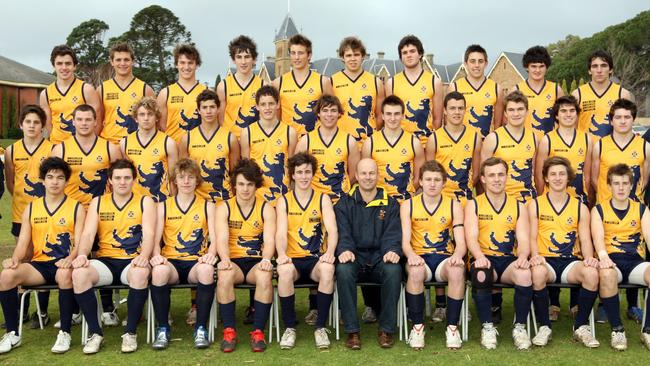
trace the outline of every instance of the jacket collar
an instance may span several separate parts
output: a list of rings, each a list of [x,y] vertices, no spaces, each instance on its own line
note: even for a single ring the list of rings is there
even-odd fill
[[[377,186],[377,193],[375,197],[372,201],[368,202],[365,207],[369,207],[388,206],[388,196],[385,189],[381,186]],[[348,195],[358,203],[365,203],[358,188],[358,184],[354,184],[352,188],[349,191]]]

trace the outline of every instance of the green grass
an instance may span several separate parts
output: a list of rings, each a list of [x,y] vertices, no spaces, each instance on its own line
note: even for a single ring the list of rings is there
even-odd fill
[[[24,328],[23,345],[5,355],[0,355],[0,365],[74,365],[91,363],[95,366],[123,364],[202,365],[226,362],[230,364],[296,365],[309,363],[327,365],[345,365],[442,364],[499,365],[535,363],[546,365],[574,365],[580,363],[595,365],[626,365],[647,364],[648,352],[639,342],[639,326],[625,320],[629,345],[628,352],[616,352],[609,348],[609,325],[597,325],[597,337],[602,343],[599,349],[590,350],[570,341],[571,320],[564,311],[559,322],[554,323],[554,334],[550,346],[522,352],[514,350],[510,333],[509,319],[513,317],[512,290],[506,290],[504,296],[504,322],[499,326],[500,336],[498,350],[490,351],[482,350],[479,344],[480,331],[473,304],[469,307],[474,319],[470,324],[470,338],[460,351],[446,350],[444,343],[444,326],[428,324],[425,349],[419,352],[413,351],[403,342],[397,342],[393,349],[385,350],[378,347],[376,340],[376,325],[362,325],[362,351],[349,351],[344,347],[345,334],[341,334],[341,341],[335,341],[334,332],[330,335],[333,347],[327,351],[317,351],[314,346],[312,329],[301,320],[307,312],[307,290],[297,290],[297,309],[299,318],[297,347],[293,350],[281,351],[275,341],[266,352],[261,354],[252,353],[248,344],[249,326],[239,324],[239,346],[233,354],[224,354],[219,351],[218,343],[203,351],[193,349],[192,329],[184,323],[189,300],[189,290],[173,291],[172,313],[175,321],[172,332],[172,343],[167,351],[155,352],[145,343],[146,333],[144,322],[139,326],[139,338],[140,348],[136,353],[125,355],[120,353],[122,327],[105,328],[105,346],[99,354],[92,356],[83,356],[80,344],[80,327],[73,327],[73,344],[71,350],[63,355],[54,355],[49,352],[58,332],[51,325],[41,331]],[[11,219],[11,197],[7,193],[0,200],[0,258],[5,258],[13,252],[14,240],[10,233]],[[238,320],[243,319],[243,311],[248,301],[247,291],[238,291]],[[55,322],[58,318],[57,294],[53,292],[50,301],[50,314]],[[565,310],[568,303],[568,291],[564,290],[562,300]],[[125,317],[126,306],[122,305],[119,311],[121,319]],[[0,140],[0,146],[7,146],[11,140]],[[221,327],[217,331],[217,342],[220,338]],[[31,310],[35,308],[33,296]]]

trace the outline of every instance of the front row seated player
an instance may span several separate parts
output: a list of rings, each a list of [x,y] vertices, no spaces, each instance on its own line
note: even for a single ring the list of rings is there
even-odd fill
[[[170,180],[175,186],[176,195],[157,204],[157,222],[155,234],[155,243],[150,263],[152,267],[151,296],[158,326],[152,346],[155,349],[164,349],[168,347],[170,336],[170,326],[168,318],[171,296],[170,285],[181,284],[197,284],[196,309],[197,314],[195,326],[194,341],[195,347],[200,349],[209,347],[207,324],[214,297],[215,286],[214,281],[214,265],[216,261],[216,239],[214,227],[214,203],[201,198],[195,190],[202,182],[200,168],[194,160],[183,158],[170,170]]]
[[[72,274],[75,297],[88,325],[90,337],[86,340],[83,350],[85,354],[97,353],[103,342],[103,332],[97,316],[97,301],[93,287],[111,285],[128,285],[127,322],[122,340],[122,352],[128,353],[137,350],[136,328],[147,299],[150,271],[149,261],[153,248],[153,243],[156,220],[156,209],[152,198],[133,193],[132,189],[135,182],[136,169],[132,162],[120,158],[111,164],[108,171],[108,178],[112,193],[108,193],[94,198],[90,204],[84,225],[77,256],[72,263],[74,268]],[[96,259],[88,260],[96,235],[98,239],[98,249],[95,254]]]
[[[39,168],[39,177],[45,189],[45,196],[35,200],[23,211],[17,244],[11,257],[3,261],[0,276],[0,301],[5,319],[7,332],[0,340],[0,353],[7,353],[13,348],[20,346],[22,334],[18,334],[19,305],[18,300],[18,286],[58,285],[61,327],[54,345],[51,350],[55,353],[63,353],[69,350],[71,340],[70,336],[74,298],[72,287],[72,261],[75,257],[85,215],[83,207],[76,201],[64,195],[64,188],[71,175],[71,169],[65,161],[56,157],[44,159]],[[28,252],[33,243],[33,253],[30,257]]]
[[[463,258],[466,253],[465,237],[463,227],[463,210],[460,202],[448,196],[443,196],[442,191],[447,179],[447,174],[443,166],[433,159],[424,163],[419,172],[419,179],[423,192],[401,203],[400,213],[402,228],[402,249],[407,262],[406,267],[407,276],[406,293],[409,315],[413,325],[409,338],[409,346],[418,350],[423,348],[425,335],[424,314],[425,301],[424,292],[424,283],[429,281],[448,282],[449,292],[447,302],[448,307],[447,314],[446,346],[451,349],[459,349],[463,343],[458,329],[465,288],[465,263]]]
[[[286,329],[280,341],[280,349],[290,349],[294,347],[296,339],[296,320],[294,283],[318,283],[317,297],[317,317],[314,335],[317,349],[327,349],[330,345],[326,327],[326,322],[334,291],[335,254],[338,238],[338,234],[333,206],[328,194],[315,191],[312,186],[318,162],[314,156],[302,151],[288,159],[289,175],[296,187],[284,195],[276,204],[277,227],[276,238],[278,285],[279,300],[282,307],[282,316]]]
[[[272,302],[273,290],[272,280],[273,266],[271,262],[275,251],[274,242],[276,219],[274,209],[261,198],[256,198],[256,192],[264,183],[262,170],[253,160],[244,158],[240,160],[230,175],[231,184],[236,196],[219,204],[216,210],[216,243],[220,261],[217,266],[218,272],[217,297],[224,328],[221,348],[222,352],[231,352],[235,350],[237,342],[237,335],[235,327],[235,299],[234,286],[243,283],[255,285],[254,320],[250,343],[253,352],[262,352],[267,348],[263,330],[268,319]]]
[[[589,348],[599,347],[599,343],[592,335],[588,319],[598,294],[598,260],[594,258],[594,252],[591,239],[589,210],[579,197],[571,195],[567,189],[576,176],[569,160],[563,157],[555,156],[545,159],[541,171],[544,182],[546,193],[531,201],[528,207],[531,250],[530,259],[533,284],[533,302],[537,320],[542,324],[532,342],[536,346],[545,346],[551,338],[551,323],[548,310],[549,298],[547,283],[575,284],[581,285],[578,296],[578,308],[573,328],[573,337]]]
[[[495,349],[497,345],[497,331],[493,324],[491,308],[491,295],[493,282],[514,285],[515,324],[512,333],[515,347],[519,349],[529,349],[532,343],[526,329],[526,324],[533,293],[529,260],[529,238],[528,215],[524,205],[505,193],[508,166],[502,158],[492,157],[485,160],[481,165],[479,176],[486,192],[467,202],[465,209],[465,237],[468,249],[475,260],[470,268],[473,296],[475,300],[479,318],[482,325],[481,344],[485,349]]]
[[[608,169],[606,178],[607,184],[612,196],[608,201],[598,203],[592,210],[591,219],[591,230],[594,246],[600,262],[600,292],[601,302],[604,308],[612,328],[611,339],[611,347],[617,350],[625,350],[627,346],[627,340],[620,316],[620,304],[618,294],[618,283],[627,283],[650,287],[650,262],[645,261],[647,244],[650,239],[650,214],[644,204],[630,198],[630,193],[633,188],[633,170],[625,164],[616,164]],[[646,316],[641,335],[641,341],[650,350],[650,316]],[[650,301],[646,300],[646,309],[650,309],[649,305]]]

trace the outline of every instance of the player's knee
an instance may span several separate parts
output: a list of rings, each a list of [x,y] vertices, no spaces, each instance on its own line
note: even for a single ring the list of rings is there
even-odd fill
[[[599,272],[599,279],[601,286],[612,287],[617,285],[618,280],[618,276],[616,270],[612,268],[604,268],[606,269],[601,269]]]
[[[548,275],[548,270],[545,266],[539,265],[531,268],[531,272],[532,280],[533,284],[537,287],[542,287],[546,284]]]
[[[55,275],[55,280],[59,287],[59,288],[68,289],[72,287],[72,269],[58,269]]]
[[[424,266],[409,266],[408,269],[408,274],[407,281],[413,283],[422,283],[425,281],[426,277],[426,271]]]
[[[455,283],[464,282],[465,278],[465,267],[457,266],[447,266],[447,272],[448,282],[451,283]]]
[[[476,268],[473,263],[470,269],[470,275],[472,286],[472,292],[479,293],[490,294],[492,289],[493,281],[493,274],[491,268]]]
[[[77,268],[72,271],[72,280],[74,285],[77,286],[82,286],[87,285],[91,282],[89,277],[90,271],[88,268],[82,267],[81,268]]]
[[[208,264],[202,263],[197,266],[197,276],[200,283],[205,284],[212,284],[214,281],[214,266]]]
[[[151,271],[152,283],[157,286],[160,286],[168,283],[171,270],[165,265],[158,265],[153,267]]]
[[[127,276],[129,280],[129,286],[136,288],[143,288],[148,285],[150,270],[147,268],[140,267],[136,267],[132,266],[129,270]]]
[[[294,270],[295,267],[291,264],[287,263],[277,266],[277,269],[278,279],[284,281],[289,280],[293,280]]]
[[[11,269],[4,269],[0,274],[0,283],[2,283],[2,286],[8,288],[12,288],[16,286],[17,277],[17,273],[15,270]]]
[[[335,266],[333,265],[334,264],[321,262],[319,265],[319,272],[321,281],[332,281],[334,276],[335,270]]]
[[[218,272],[217,282],[217,286],[220,287],[224,286],[229,287],[227,286],[232,286],[234,281],[234,273],[235,271],[231,269],[232,270],[222,270]]]
[[[531,271],[527,269],[518,269],[514,271],[514,281],[516,285],[523,286],[528,286],[532,283],[532,278]]]
[[[595,289],[598,287],[599,283],[599,274],[597,269],[593,267],[584,267],[583,274],[583,281],[582,286],[588,289]]]

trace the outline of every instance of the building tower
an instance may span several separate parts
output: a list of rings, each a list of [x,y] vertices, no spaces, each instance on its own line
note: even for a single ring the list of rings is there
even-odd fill
[[[276,50],[275,59],[275,75],[278,77],[289,71],[291,63],[290,60],[288,42],[289,38],[299,33],[295,24],[289,13],[288,12],[275,36],[274,42]]]

